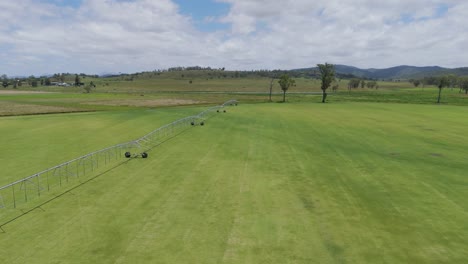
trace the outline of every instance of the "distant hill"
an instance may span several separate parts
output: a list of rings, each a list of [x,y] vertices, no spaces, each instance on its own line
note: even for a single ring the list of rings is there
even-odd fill
[[[454,74],[460,76],[468,76],[468,67],[450,69],[437,66],[427,66],[423,67],[411,66],[403,65],[389,68],[379,69],[369,68],[371,69],[361,69],[353,66],[341,65],[337,64],[335,67],[337,73],[343,75],[353,75],[357,77],[372,79],[418,79],[430,76],[435,76],[449,74]],[[309,68],[307,69],[300,69],[300,71],[313,71],[317,68]]]
[[[98,77],[107,78],[114,78],[121,77],[130,80],[133,78],[164,78],[187,79],[195,78],[202,79],[239,78],[256,78],[260,77],[267,78],[277,78],[283,74],[286,73],[295,78],[303,77],[306,78],[318,78],[318,71],[317,67],[293,69],[291,70],[253,70],[249,71],[243,70],[225,70],[225,68],[215,68],[195,66],[189,67],[176,67],[163,70],[158,70],[146,72],[130,73],[116,73],[111,72],[101,73]],[[451,74],[458,76],[468,76],[468,67],[458,68],[445,68],[437,66],[429,66],[421,67],[404,65],[380,69],[371,68],[367,69],[363,69],[352,66],[336,64],[335,66],[337,78],[345,79],[356,78],[362,78],[380,80],[397,80],[420,79],[427,77]],[[65,76],[73,79],[75,74],[65,73]],[[49,74],[47,75],[42,75],[42,77],[53,77],[58,74]],[[79,75],[83,77],[88,76],[84,74]],[[25,79],[25,76],[20,79]]]

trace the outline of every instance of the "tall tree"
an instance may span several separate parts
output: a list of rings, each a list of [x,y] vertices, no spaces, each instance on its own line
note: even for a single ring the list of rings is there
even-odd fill
[[[452,89],[453,91],[453,87],[456,86],[458,78],[455,74],[449,74],[448,76],[447,74],[448,83],[448,87]]]
[[[468,77],[461,77],[459,80],[459,85],[460,89],[465,91],[465,94],[468,94]]]
[[[274,85],[274,81],[275,79],[273,76],[270,81],[269,92],[269,100],[271,103],[272,99],[272,90]]]
[[[415,86],[413,87],[418,87],[421,83],[421,81],[417,79],[413,79],[409,81]]]
[[[326,90],[330,87],[331,83],[335,80],[335,69],[333,64],[330,64],[327,63],[323,64],[317,64],[317,66],[319,70],[321,81],[321,88],[323,92],[322,103],[326,103],[325,102],[327,95]]]
[[[348,89],[354,88],[358,88],[360,84],[361,80],[357,78],[354,78],[350,80],[348,84]]]
[[[436,83],[439,90],[437,103],[439,104],[440,102],[441,96],[441,92],[443,88],[448,86],[450,85],[450,81],[448,77],[446,76],[442,76],[438,78],[437,79]]]
[[[369,81],[366,83],[366,87],[369,88],[376,88],[377,84],[377,82],[375,81]]]
[[[349,80],[348,85],[348,91],[351,91],[351,89],[354,89],[359,87],[359,82],[360,84],[361,80],[356,78],[352,78],[354,79]]]
[[[8,78],[6,74],[2,74],[4,75],[1,75],[1,82],[3,87],[6,88],[10,85],[9,84]]]
[[[285,96],[286,92],[289,88],[290,86],[294,86],[295,82],[288,74],[283,74],[278,82],[279,83],[281,88],[283,92],[283,102],[285,102]]]
[[[80,84],[80,78],[78,74],[76,74],[75,77],[75,86],[79,86]]]

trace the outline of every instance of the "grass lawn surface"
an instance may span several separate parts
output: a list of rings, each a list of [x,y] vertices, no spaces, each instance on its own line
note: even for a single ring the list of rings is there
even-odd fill
[[[468,258],[468,144],[467,107],[365,103],[285,103],[270,103],[232,107],[208,120],[205,125],[192,128],[150,151],[148,159],[132,159],[4,226],[4,233],[0,233],[0,263],[465,263]],[[159,122],[147,124],[150,114],[138,112],[119,114],[64,114],[54,123],[52,119],[40,121],[41,115],[19,123],[20,118],[2,119],[12,123],[1,128],[6,141],[37,126],[37,130],[21,137],[16,144],[24,144],[24,155],[44,155],[44,148],[28,149],[35,135],[43,136],[38,124],[49,124],[60,140],[82,136],[78,130],[64,128],[69,122],[91,126],[105,120],[113,132],[100,128],[78,140],[83,146],[71,148],[77,153],[84,152],[91,146],[105,145],[134,136],[130,129],[139,124],[146,124],[142,129],[160,126]],[[168,121],[178,115],[187,116],[189,111],[173,112],[155,114],[155,120]],[[65,149],[58,148],[56,152],[65,153]],[[8,163],[1,159],[2,168]]]

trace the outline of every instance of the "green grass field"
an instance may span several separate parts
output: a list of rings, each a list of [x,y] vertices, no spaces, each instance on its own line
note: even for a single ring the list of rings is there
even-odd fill
[[[33,91],[26,90],[0,91],[0,116],[10,116],[40,114],[81,112],[110,111],[161,108],[171,106],[181,106],[199,105],[204,106],[222,103],[232,98],[251,103],[264,102],[269,102],[268,86],[270,79],[263,78],[235,80],[255,88],[250,90],[240,91],[234,89],[230,80],[217,80],[217,84],[209,89],[202,85],[189,92],[178,89],[177,80],[162,79],[158,81],[165,81],[171,84],[166,90],[158,88],[159,82],[145,79],[134,82],[139,84],[135,87],[123,81],[116,81],[116,85],[122,86],[122,90],[114,91],[108,86],[99,86],[90,94],[80,93],[81,88],[61,87],[39,87],[44,93],[25,93]],[[373,89],[356,89],[349,91],[342,86],[337,92],[328,91],[329,96],[327,100],[331,102],[370,102],[420,104],[429,104],[434,105],[437,100],[438,89],[433,87],[421,88],[410,88],[403,83],[382,83],[382,88],[377,90]],[[298,80],[298,86],[290,88],[286,97],[288,102],[321,102],[321,94],[318,80]],[[442,93],[441,104],[446,105],[461,105],[468,106],[468,95],[460,92],[456,89],[444,89]],[[282,101],[282,93],[277,84],[273,90],[272,101],[277,102]]]
[[[172,108],[120,111],[112,111],[48,115],[42,115],[11,117],[4,117],[0,119],[0,134],[4,135],[1,141],[1,148],[4,154],[0,158],[0,162],[2,169],[2,175],[0,179],[0,185],[4,185],[10,182],[26,177],[43,170],[91,152],[122,143],[137,139],[155,129],[171,122],[202,111],[206,107],[180,107],[176,109]]]
[[[167,106],[190,105],[201,105],[218,104],[235,97],[244,102],[265,102],[269,100],[270,85],[273,84],[272,91],[273,95],[272,100],[276,102],[282,100],[282,92],[277,80],[262,76],[258,73],[248,72],[240,73],[232,72],[199,70],[193,71],[150,72],[112,77],[100,77],[82,76],[80,80],[86,84],[93,83],[97,86],[92,89],[90,94],[84,94],[85,90],[81,87],[40,86],[32,87],[26,83],[13,91],[23,92],[23,94],[8,93],[0,88],[0,116],[10,116],[35,114],[122,110],[145,108],[158,108]],[[372,102],[426,104],[436,104],[438,89],[434,86],[429,86],[416,88],[408,81],[391,82],[387,81],[377,81],[379,89],[358,88],[350,91],[346,88],[350,80],[344,79],[337,79],[338,88],[337,92],[328,90],[330,102]],[[317,78],[295,78],[295,85],[287,91],[287,101],[292,102],[303,102],[320,101],[321,83]],[[468,95],[460,92],[458,88],[445,88],[442,93],[442,104],[453,105],[468,105]],[[76,75],[71,74],[64,77],[66,82],[73,83]],[[47,92],[42,94],[24,94],[25,92]]]
[[[468,177],[467,108],[458,106],[379,103],[355,103],[343,101],[323,105],[311,101],[299,103],[242,104],[212,118],[202,127],[194,127],[150,151],[148,159],[133,159],[103,174],[4,226],[0,238],[0,263],[465,263],[468,258]],[[2,152],[0,163],[4,177],[13,177],[14,168],[32,167],[31,171],[45,165],[52,165],[86,152],[138,137],[165,123],[201,111],[203,107],[118,110],[114,112],[81,113],[0,118]]]

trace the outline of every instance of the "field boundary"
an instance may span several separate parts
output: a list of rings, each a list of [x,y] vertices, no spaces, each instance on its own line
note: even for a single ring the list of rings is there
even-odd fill
[[[90,153],[52,167],[22,179],[0,187],[0,209],[11,208],[16,208],[20,205],[41,197],[42,194],[59,189],[63,186],[67,186],[72,182],[84,182],[97,172],[99,168],[109,164],[114,164],[118,162],[125,162],[125,158],[144,157],[144,153],[169,138],[191,127],[198,125],[204,125],[205,120],[209,118],[212,114],[227,106],[233,105],[237,105],[238,101],[233,99],[225,102],[223,104],[211,107],[196,115],[186,117],[173,122],[158,128],[147,134],[135,140],[119,144],[99,150]]]

